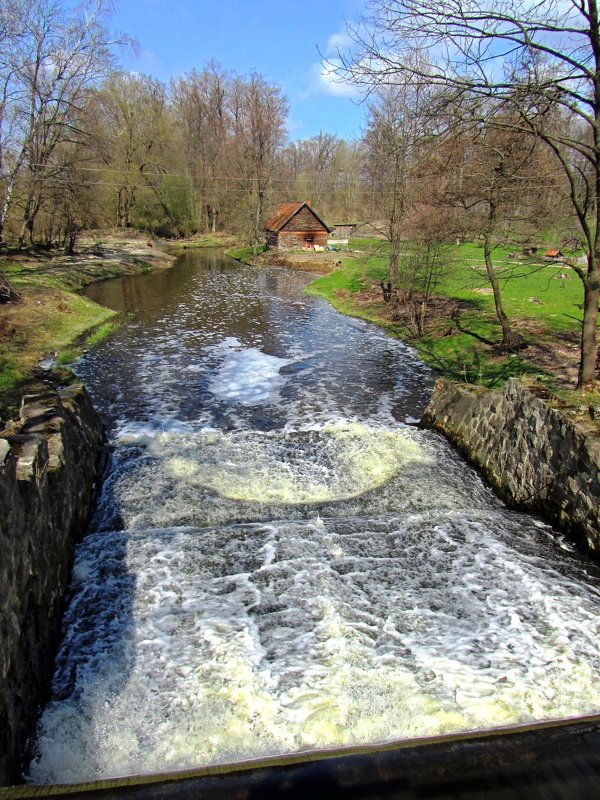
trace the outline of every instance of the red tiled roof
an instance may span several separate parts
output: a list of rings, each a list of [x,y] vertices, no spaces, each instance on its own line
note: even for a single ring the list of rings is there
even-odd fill
[[[305,204],[302,202],[289,202],[281,205],[273,215],[265,222],[264,229],[268,231],[276,232]]]
[[[548,257],[556,257],[560,255],[560,250],[551,249],[546,251],[545,256]]]
[[[331,230],[316,213],[307,202],[289,202],[281,205],[277,210],[264,224],[264,230],[276,233],[280,231],[283,226],[298,212],[306,205],[319,222],[330,232]]]

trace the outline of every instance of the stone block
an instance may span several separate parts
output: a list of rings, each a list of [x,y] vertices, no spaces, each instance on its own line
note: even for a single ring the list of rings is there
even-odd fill
[[[475,391],[465,385],[439,380],[423,417],[422,426],[438,429],[478,468],[503,499],[522,510],[535,512],[572,535],[593,551],[600,550],[600,484],[599,479],[600,443],[576,430],[572,424],[523,387],[516,379],[511,379],[501,389],[487,390],[480,387]]]
[[[18,781],[21,758],[27,741],[33,730],[40,705],[46,698],[52,674],[54,655],[59,643],[63,604],[76,544],[85,530],[91,506],[96,476],[95,467],[103,439],[102,425],[85,390],[80,386],[70,388],[64,392],[30,396],[22,399],[20,431],[0,439],[0,550],[0,672],[3,690],[0,694],[0,785]]]

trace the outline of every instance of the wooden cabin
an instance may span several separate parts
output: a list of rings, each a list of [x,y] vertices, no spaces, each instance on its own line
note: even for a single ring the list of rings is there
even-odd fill
[[[326,248],[328,237],[332,229],[328,227],[313,209],[308,202],[291,202],[281,205],[275,213],[265,223],[266,242],[267,248],[276,248],[281,250]]]
[[[333,229],[333,233],[336,238],[348,238],[353,236],[356,234],[359,223],[357,222],[344,222],[340,223],[334,223]]]

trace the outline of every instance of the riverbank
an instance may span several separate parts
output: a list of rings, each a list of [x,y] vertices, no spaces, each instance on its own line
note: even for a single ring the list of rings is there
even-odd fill
[[[137,232],[103,231],[90,233],[80,239],[75,256],[68,256],[45,250],[0,253],[0,270],[20,297],[19,301],[0,305],[0,419],[14,415],[20,393],[44,390],[46,380],[53,377],[40,364],[56,369],[54,376],[59,384],[69,382],[69,373],[60,366],[73,360],[77,353],[74,344],[84,347],[92,345],[111,332],[116,313],[89,300],[80,294],[81,289],[92,282],[120,276],[141,274],[153,270],[170,268],[176,257],[174,250]]]
[[[495,388],[501,386],[510,378],[517,378],[587,433],[600,437],[600,395],[598,391],[583,394],[574,390],[579,357],[580,306],[583,294],[582,283],[568,265],[515,255],[509,248],[497,248],[495,259],[502,281],[503,299],[514,329],[524,337],[528,346],[517,354],[500,353],[496,346],[500,337],[500,328],[495,317],[493,298],[485,276],[482,249],[475,244],[448,245],[445,266],[434,295],[429,302],[423,336],[415,336],[411,331],[403,310],[383,299],[380,283],[387,280],[388,259],[386,242],[370,239],[351,239],[348,248],[335,252],[300,252],[279,254],[271,250],[252,259],[251,248],[228,252],[234,257],[257,266],[279,265],[311,272],[319,276],[306,288],[309,292],[322,297],[342,313],[364,319],[381,327],[391,336],[409,343],[418,353],[420,358],[444,378],[465,384]]]

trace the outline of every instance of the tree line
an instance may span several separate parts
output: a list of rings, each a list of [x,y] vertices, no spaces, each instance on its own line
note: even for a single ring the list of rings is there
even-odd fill
[[[281,88],[259,75],[237,76],[214,61],[167,84],[145,75],[118,71],[115,62],[115,44],[127,44],[126,36],[115,41],[108,35],[108,0],[93,0],[73,11],[60,0],[8,0],[0,11],[0,240],[20,246],[52,244],[71,249],[80,230],[98,227],[138,228],[162,236],[185,236],[200,232],[230,231],[256,244],[262,241],[262,222],[279,202],[309,199],[328,222],[369,222],[369,230],[391,237],[393,261],[397,256],[400,239],[428,226],[432,207],[438,206],[433,215],[446,238],[473,233],[475,213],[464,213],[456,231],[458,196],[442,195],[440,179],[457,189],[456,171],[465,174],[466,148],[459,159],[440,154],[436,133],[419,108],[430,101],[432,92],[424,89],[403,97],[397,87],[376,90],[365,105],[365,137],[349,142],[325,131],[305,140],[291,141],[286,137],[288,102]]]
[[[0,241],[18,246],[57,245],[71,252],[80,230],[101,227],[137,228],[162,236],[183,236],[226,229],[259,246],[265,217],[277,203],[296,196],[314,201],[328,213],[351,217],[358,212],[359,146],[325,133],[300,142],[289,142],[286,133],[288,102],[281,88],[257,73],[238,77],[214,61],[166,84],[146,75],[120,71],[115,62],[115,45],[128,44],[126,36],[114,41],[108,34],[109,0],[91,0],[73,10],[60,0],[7,0],[0,10]]]

